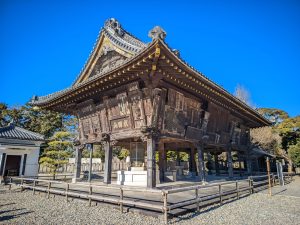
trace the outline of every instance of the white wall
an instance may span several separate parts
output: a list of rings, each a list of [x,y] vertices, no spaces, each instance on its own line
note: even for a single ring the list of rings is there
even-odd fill
[[[8,155],[21,155],[22,159],[21,157],[20,172],[19,176],[20,174],[21,176],[23,166],[24,156],[26,153],[27,155],[27,156],[25,168],[25,172],[24,176],[37,176],[38,174],[38,161],[40,148],[38,147],[24,147],[24,148],[17,146],[19,147],[11,146],[2,146],[4,145],[0,146],[0,155],[3,155],[1,154],[6,153],[6,157]],[[6,163],[6,161],[4,161],[4,166]],[[1,177],[4,174],[0,174]],[[5,170],[5,165],[4,168]]]

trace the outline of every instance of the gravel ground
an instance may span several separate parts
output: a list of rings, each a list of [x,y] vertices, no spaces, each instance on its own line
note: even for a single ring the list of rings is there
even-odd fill
[[[13,190],[12,193],[0,186],[0,224],[117,224],[163,224],[163,217],[157,218],[130,213],[125,213],[121,214],[118,209],[107,205],[102,205],[87,207],[87,201],[73,200],[67,203],[64,197],[58,196],[54,198],[46,199],[44,194],[37,194],[33,196],[31,191],[20,192],[19,190]],[[245,198],[225,204],[221,206],[213,206],[209,208],[202,209],[200,213],[190,213],[170,220],[170,224],[228,224],[232,225],[237,224],[282,224],[286,225],[293,224],[293,225],[300,224],[300,197],[294,197],[277,195],[270,197],[266,194],[258,193]],[[298,179],[299,185],[300,187],[300,179]]]

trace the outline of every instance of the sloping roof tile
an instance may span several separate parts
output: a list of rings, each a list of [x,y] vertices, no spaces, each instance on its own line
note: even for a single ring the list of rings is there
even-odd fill
[[[0,128],[0,138],[11,139],[27,140],[38,141],[44,141],[44,136],[40,134],[24,129],[16,126],[13,124],[10,125],[5,127]]]

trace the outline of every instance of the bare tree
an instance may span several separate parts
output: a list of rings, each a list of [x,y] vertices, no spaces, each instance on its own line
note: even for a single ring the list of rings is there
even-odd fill
[[[243,86],[239,84],[238,84],[235,89],[234,95],[240,100],[245,103],[249,105],[250,106],[252,106],[250,94],[248,90]]]

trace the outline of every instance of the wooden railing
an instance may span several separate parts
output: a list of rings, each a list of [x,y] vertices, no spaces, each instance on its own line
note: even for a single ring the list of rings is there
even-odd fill
[[[87,199],[90,207],[93,201],[97,201],[115,204],[119,205],[121,211],[123,214],[123,207],[127,206],[145,209],[163,213],[165,223],[168,223],[169,216],[172,211],[173,210],[187,206],[191,206],[199,211],[201,207],[213,204],[218,204],[222,205],[225,200],[232,199],[239,199],[239,198],[262,190],[268,188],[268,175],[263,175],[261,176],[251,176],[246,179],[242,180],[214,183],[206,185],[196,185],[184,187],[168,189],[149,189],[137,187],[132,187],[99,185],[79,184],[68,183],[59,181],[47,180],[28,178],[10,177],[8,182],[10,190],[12,184],[18,184],[22,189],[31,189],[35,193],[36,191],[45,192],[48,199],[51,194],[57,194],[65,196],[66,200],[71,197]],[[271,177],[273,187],[278,183],[278,176],[272,174]],[[284,173],[285,181],[291,181],[293,174]],[[142,196],[148,195],[148,198],[138,197],[136,193],[143,193]],[[186,196],[193,196],[189,198]],[[188,193],[183,195],[182,193]]]

